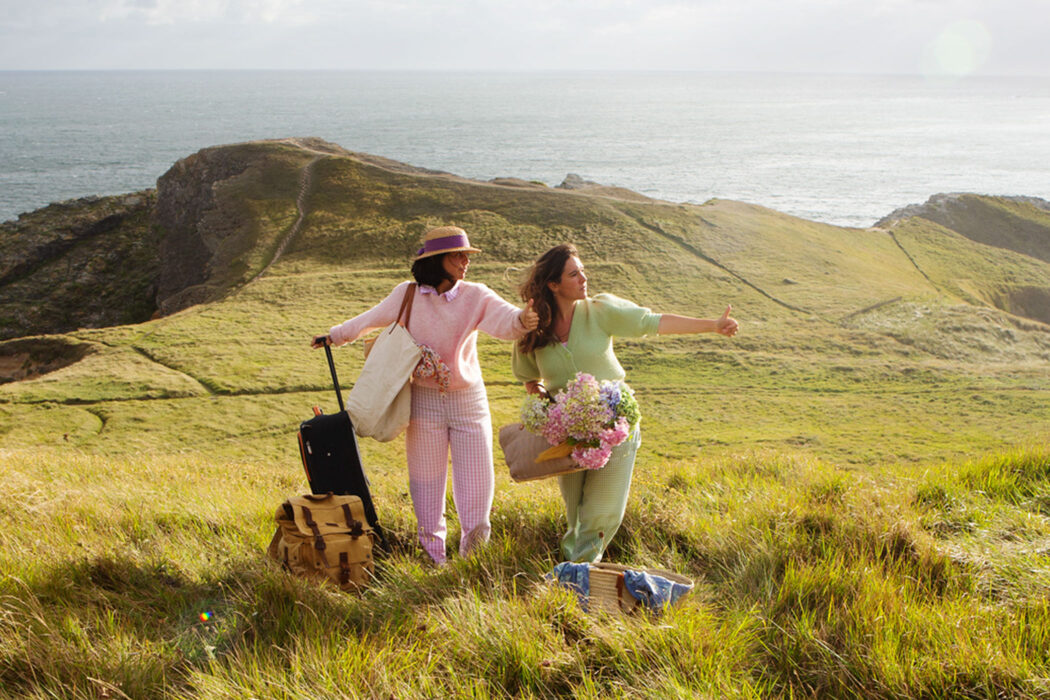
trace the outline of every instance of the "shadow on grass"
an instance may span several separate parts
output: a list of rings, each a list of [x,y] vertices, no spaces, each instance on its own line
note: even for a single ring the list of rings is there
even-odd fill
[[[446,567],[433,566],[412,539],[393,530],[387,533],[389,549],[378,558],[375,583],[359,594],[346,594],[334,586],[306,581],[283,570],[260,550],[256,557],[215,561],[212,574],[192,576],[171,561],[149,561],[130,555],[97,555],[57,562],[24,578],[0,576],[0,694],[76,697],[158,697],[189,692],[195,673],[206,673],[225,658],[249,658],[262,648],[288,673],[295,663],[296,646],[318,639],[347,639],[410,633],[428,608],[444,606],[450,598],[495,598],[527,594],[551,565],[535,553],[553,533],[553,524],[536,522],[527,527],[526,543],[500,528],[489,545],[467,558],[453,555]]]

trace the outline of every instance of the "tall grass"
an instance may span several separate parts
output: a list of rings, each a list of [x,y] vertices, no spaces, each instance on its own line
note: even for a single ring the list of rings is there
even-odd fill
[[[697,581],[695,591],[662,616],[586,614],[572,594],[543,583],[555,563],[562,508],[552,484],[511,485],[501,479],[493,514],[493,540],[482,552],[439,569],[428,564],[412,543],[414,520],[398,479],[379,476],[375,484],[383,518],[392,534],[392,550],[379,560],[377,581],[359,597],[294,578],[264,559],[276,504],[293,489],[280,462],[213,461],[194,456],[96,457],[61,451],[3,452],[0,570],[0,694],[4,697],[347,697],[1036,697],[1050,693],[1050,577],[1044,560],[1050,527],[1031,499],[1045,487],[1050,448],[1044,446],[961,464],[887,467],[885,474],[867,476],[817,460],[766,453],[640,464],[623,530],[609,551],[611,560],[676,569]],[[939,527],[937,515],[961,508],[976,510],[993,501],[998,504],[983,525],[1029,543],[993,560],[970,555],[972,533]]]

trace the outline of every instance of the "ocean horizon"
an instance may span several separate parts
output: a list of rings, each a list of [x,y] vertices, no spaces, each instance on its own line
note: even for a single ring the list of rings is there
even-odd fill
[[[946,191],[1050,198],[1050,79],[1034,77],[939,79],[905,76],[726,73],[283,71],[0,71],[0,222],[57,201],[93,195],[121,194],[149,188],[177,161],[205,147],[263,139],[318,137],[346,148],[479,180],[510,176],[557,186],[568,174],[664,200],[699,204],[712,198],[741,200],[814,221],[865,228],[894,210]]]

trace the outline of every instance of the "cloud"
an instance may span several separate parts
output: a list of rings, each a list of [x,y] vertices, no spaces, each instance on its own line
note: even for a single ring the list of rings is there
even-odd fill
[[[315,22],[317,18],[303,0],[106,0],[100,8],[99,16],[102,21],[125,20],[153,25],[172,25],[182,23],[191,23],[195,24],[217,22],[245,25],[261,23],[266,24],[285,22],[295,25],[306,25]]]
[[[41,3],[0,0],[0,68],[287,68],[493,70],[566,69],[739,70],[901,73],[934,72],[956,74],[1010,72],[1050,75],[1050,53],[1043,48],[1050,29],[1049,0],[1005,0],[995,4],[974,0],[534,0],[528,3],[496,0],[51,0]]]

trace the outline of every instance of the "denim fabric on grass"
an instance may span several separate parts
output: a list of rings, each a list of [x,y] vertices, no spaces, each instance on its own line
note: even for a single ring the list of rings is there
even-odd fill
[[[554,570],[546,575],[546,580],[550,582],[556,582],[561,586],[573,591],[578,597],[581,607],[586,610],[590,587],[589,578],[589,563],[563,562],[555,566]]]
[[[657,612],[662,611],[665,607],[674,603],[683,595],[689,592],[693,586],[672,581],[659,575],[655,575],[640,571],[628,570],[624,572],[624,587],[642,604]]]

